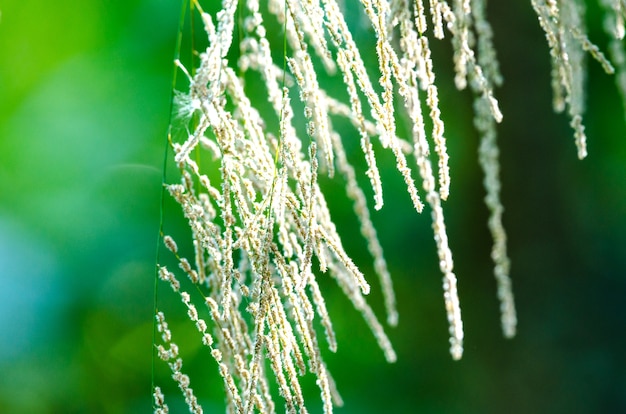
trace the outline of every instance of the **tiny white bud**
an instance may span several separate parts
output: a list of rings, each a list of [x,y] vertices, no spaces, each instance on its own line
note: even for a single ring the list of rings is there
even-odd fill
[[[178,252],[178,248],[175,242],[171,236],[167,235],[163,237],[163,240],[165,245],[171,252],[175,254]]]

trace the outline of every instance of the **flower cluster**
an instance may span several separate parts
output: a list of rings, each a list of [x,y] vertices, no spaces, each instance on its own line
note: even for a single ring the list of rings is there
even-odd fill
[[[486,16],[486,0],[367,0],[343,2],[336,0],[270,0],[262,7],[258,0],[223,0],[219,13],[205,13],[198,1],[192,1],[205,29],[208,47],[197,53],[197,65],[174,62],[189,82],[188,91],[175,93],[176,116],[183,125],[184,139],[169,139],[180,181],[165,184],[166,191],[180,206],[190,230],[194,248],[190,259],[184,258],[172,236],[163,236],[163,243],[176,258],[186,281],[164,266],[159,266],[158,277],[178,295],[204,346],[208,348],[225,386],[228,413],[271,413],[277,410],[271,387],[275,383],[287,413],[307,413],[300,377],[309,371],[316,376],[325,414],[342,402],[322,356],[320,342],[325,341],[330,352],[337,349],[336,335],[317,279],[323,274],[333,279],[364,318],[389,363],[397,358],[382,324],[366,300],[371,285],[344,248],[318,177],[320,173],[343,180],[381,284],[389,326],[397,325],[398,316],[391,278],[370,214],[366,192],[372,192],[374,210],[384,207],[383,187],[377,164],[377,152],[390,150],[416,212],[430,209],[449,325],[451,355],[456,360],[462,358],[464,333],[452,254],[448,243],[443,206],[451,191],[449,160],[430,41],[451,37],[456,88],[470,90],[474,97],[474,122],[481,138],[478,160],[484,172],[485,201],[490,213],[488,224],[494,241],[492,252],[504,336],[515,336],[517,319],[511,285],[501,202],[496,125],[503,118],[493,91],[502,81]],[[585,35],[578,0],[531,0],[547,37],[552,59],[556,110],[568,109],[581,159],[586,153],[583,124],[582,57],[586,50],[611,73],[614,68]],[[155,315],[163,344],[155,345],[158,357],[167,362],[191,412],[203,412],[182,370],[182,361],[161,310]],[[357,6],[371,26],[378,65],[374,79],[344,15]],[[344,144],[358,139],[371,189],[362,189]],[[624,37],[624,0],[604,0],[611,17],[606,21],[618,37]],[[160,388],[154,387],[155,412],[169,412]],[[624,85],[626,63],[620,48],[614,50]],[[282,61],[276,58],[276,37],[282,37]],[[353,126],[353,135],[334,127],[339,122]],[[328,76],[342,83],[342,88],[324,86]]]

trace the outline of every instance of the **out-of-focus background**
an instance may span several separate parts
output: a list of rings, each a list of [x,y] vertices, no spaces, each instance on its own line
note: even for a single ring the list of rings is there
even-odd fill
[[[329,287],[325,293],[339,339],[339,352],[325,355],[346,403],[337,413],[626,413],[626,134],[624,112],[613,82],[595,62],[589,61],[587,130],[590,156],[579,162],[566,116],[552,114],[548,49],[529,2],[492,2],[488,11],[506,83],[497,92],[505,118],[499,130],[502,166],[502,190],[520,329],[515,340],[502,339],[489,253],[490,244],[477,151],[478,139],[471,124],[471,97],[452,88],[446,45],[436,46],[438,77],[451,161],[452,195],[444,205],[459,283],[466,333],[464,360],[453,362],[448,353],[447,327],[429,214],[415,215],[390,157],[381,155],[387,205],[373,215],[395,282],[400,313],[400,326],[387,329],[399,356],[397,364],[387,365],[361,318],[342,295]],[[173,70],[172,63],[180,9],[179,1],[61,1],[7,0],[0,5],[0,413],[133,413],[150,411],[153,291],[156,241],[159,222],[159,199]],[[199,399],[208,412],[222,412],[221,381],[207,361],[205,377],[194,379],[207,393]],[[347,247],[369,273],[362,244],[349,230],[354,227],[347,204],[337,203],[336,222],[345,223]],[[592,40],[607,48],[598,7],[589,3],[589,24]],[[371,302],[381,315],[380,295],[374,291]],[[309,411],[322,412],[313,393]]]

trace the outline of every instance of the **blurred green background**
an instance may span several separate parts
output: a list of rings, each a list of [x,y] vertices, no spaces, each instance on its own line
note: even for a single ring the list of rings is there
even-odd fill
[[[444,206],[459,283],[466,332],[465,357],[453,363],[448,353],[447,327],[429,214],[415,215],[390,156],[380,154],[386,196],[386,207],[373,215],[395,282],[400,312],[400,326],[388,330],[400,358],[394,365],[386,364],[364,322],[337,289],[323,285],[338,336],[339,352],[325,355],[346,403],[337,413],[626,413],[626,132],[623,109],[612,80],[593,62],[589,62],[587,131],[589,139],[589,158],[579,162],[566,117],[552,114],[548,49],[529,2],[491,2],[489,14],[506,84],[496,92],[506,119],[499,128],[505,215],[520,324],[518,337],[510,341],[501,338],[480,172],[476,157],[478,140],[471,123],[471,97],[452,88],[447,45],[436,45],[439,86],[451,158],[452,194]],[[174,48],[180,8],[179,1],[4,1],[0,5],[0,366],[0,413],[133,413],[150,411],[153,287],[162,162],[168,119]],[[191,379],[210,397],[200,398],[207,412],[222,412],[221,383],[210,363],[198,362],[205,376]],[[366,272],[370,271],[362,242],[349,231],[356,228],[347,203],[337,202],[335,221],[345,225],[346,243]],[[598,9],[589,4],[591,39],[606,47]],[[374,290],[371,302],[381,316],[380,295]],[[321,412],[315,393],[311,395],[311,412]],[[343,190],[327,183],[329,193]]]

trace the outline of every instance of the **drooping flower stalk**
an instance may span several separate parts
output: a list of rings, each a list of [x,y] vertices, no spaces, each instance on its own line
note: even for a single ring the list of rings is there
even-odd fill
[[[342,402],[321,352],[323,341],[333,353],[339,346],[318,278],[331,277],[364,318],[389,363],[397,359],[385,328],[365,299],[371,284],[344,248],[318,174],[343,179],[382,288],[388,324],[394,326],[399,322],[392,281],[370,214],[367,192],[371,192],[374,210],[384,207],[383,187],[376,154],[390,150],[416,212],[430,208],[434,238],[443,279],[444,303],[449,323],[450,351],[454,360],[462,358],[464,333],[454,265],[445,225],[444,203],[453,189],[435,65],[429,43],[449,36],[453,48],[454,84],[459,89],[469,88],[474,96],[474,123],[481,137],[478,160],[484,172],[485,201],[490,213],[488,225],[494,241],[492,252],[504,336],[514,337],[517,323],[502,214],[496,126],[503,118],[493,91],[502,81],[486,16],[486,0],[368,0],[341,2],[334,0],[270,0],[262,7],[258,0],[223,0],[219,13],[204,13],[199,2],[193,1],[207,35],[207,48],[199,52],[195,68],[176,60],[177,68],[188,78],[188,90],[175,92],[177,124],[182,122],[185,139],[170,142],[180,181],[164,184],[168,193],[180,206],[189,226],[193,243],[192,257],[185,257],[171,236],[162,239],[177,261],[184,281],[171,269],[160,265],[158,275],[180,298],[203,346],[208,348],[224,384],[228,413],[273,413],[283,405],[288,413],[307,412],[300,378],[308,371],[316,376],[325,414]],[[586,153],[583,124],[582,57],[587,50],[610,73],[613,67],[585,35],[582,10],[577,0],[531,0],[548,41],[552,60],[556,110],[568,110],[581,159]],[[159,357],[168,363],[191,412],[203,412],[185,374],[163,312],[159,310],[155,321],[163,342],[156,346]],[[346,7],[352,12],[358,8],[370,24],[374,37],[369,45],[376,54],[377,68],[368,68],[345,17]],[[370,188],[362,189],[346,148],[350,140],[359,140]],[[624,1],[604,0],[613,17],[607,20],[619,39],[623,36]],[[161,388],[154,387],[155,413],[169,411]],[[402,112],[409,123],[406,136],[401,136],[397,112]],[[613,50],[620,71],[625,72],[623,53]],[[334,127],[340,122],[354,126],[351,133]],[[340,88],[326,86],[328,77],[342,84]],[[272,384],[276,385],[281,404],[274,400]],[[283,52],[282,63],[272,53],[281,48]]]

